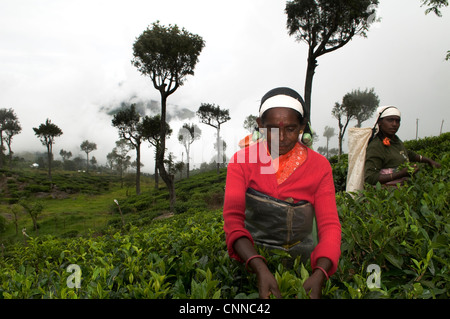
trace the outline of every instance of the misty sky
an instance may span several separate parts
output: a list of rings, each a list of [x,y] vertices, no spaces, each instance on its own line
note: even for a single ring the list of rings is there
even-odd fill
[[[303,95],[306,68],[307,45],[287,36],[285,8],[286,1],[264,0],[215,1],[209,0],[130,0],[126,1],[0,0],[0,108],[14,108],[22,127],[22,133],[13,139],[13,151],[46,151],[32,130],[49,119],[63,130],[64,134],[55,140],[54,155],[58,160],[60,148],[84,156],[79,147],[83,140],[95,141],[98,149],[90,154],[103,164],[118,138],[117,130],[111,125],[111,116],[106,112],[125,102],[160,100],[159,92],[154,89],[149,78],[143,77],[131,63],[133,42],[149,25],[158,19],[162,25],[175,24],[203,37],[206,43],[194,74],[168,100],[174,134],[167,146],[179,161],[187,156],[175,136],[183,123],[195,123],[202,129],[202,139],[192,145],[191,163],[198,164],[213,157],[214,129],[198,122],[197,117],[179,119],[196,112],[201,103],[213,103],[230,110],[231,121],[223,125],[222,135],[228,146],[226,155],[231,156],[238,148],[236,143],[248,133],[242,128],[245,116],[257,113],[261,97],[270,89],[280,86],[290,86]],[[446,52],[450,49],[450,9],[444,8],[442,19],[433,14],[426,15],[420,0],[380,0],[378,15],[383,20],[371,27],[367,38],[356,37],[342,49],[319,58],[314,81],[312,103],[312,126],[321,138],[314,147],[325,146],[326,140],[322,136],[325,125],[337,127],[337,121],[331,117],[331,108],[347,93],[355,89],[375,88],[382,105],[396,105],[402,112],[402,126],[398,134],[404,141],[416,137],[416,119],[419,119],[419,137],[438,135],[444,119],[443,133],[450,131],[450,61],[445,61]],[[143,144],[143,171],[153,172],[153,149]],[[337,147],[337,136],[331,140],[331,147]],[[371,119],[362,126],[372,126],[375,119]]]

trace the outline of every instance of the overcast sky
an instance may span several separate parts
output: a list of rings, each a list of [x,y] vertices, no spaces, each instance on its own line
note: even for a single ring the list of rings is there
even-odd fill
[[[260,98],[270,89],[280,86],[290,86],[303,95],[306,68],[307,45],[287,35],[284,0],[231,0],[227,1],[189,0],[66,1],[62,0],[0,0],[0,108],[14,108],[23,129],[13,140],[13,151],[45,151],[32,129],[49,119],[63,130],[64,134],[55,140],[54,155],[58,160],[60,148],[84,156],[79,147],[85,139],[97,144],[97,150],[91,153],[101,164],[115,145],[118,134],[105,110],[118,106],[123,101],[160,100],[159,92],[154,89],[149,78],[143,77],[131,63],[133,42],[148,26],[158,19],[162,25],[175,24],[203,37],[206,43],[193,76],[169,98],[169,111],[175,116],[185,108],[195,112],[202,103],[213,103],[230,111],[231,120],[223,125],[222,135],[228,146],[227,155],[231,156],[238,148],[236,143],[248,133],[242,128],[245,117],[257,113]],[[445,61],[446,52],[450,49],[450,9],[444,8],[442,19],[432,14],[426,15],[420,0],[380,0],[378,14],[382,20],[371,27],[366,39],[358,37],[341,49],[319,58],[314,81],[312,103],[312,126],[320,137],[315,147],[323,146],[327,142],[322,136],[325,125],[337,127],[337,121],[331,115],[331,108],[347,93],[355,89],[375,88],[382,105],[396,105],[402,112],[402,126],[398,134],[404,141],[416,137],[416,119],[419,119],[419,137],[438,135],[443,121],[443,132],[450,131],[450,61]],[[198,122],[197,117],[170,122],[175,135],[167,142],[177,161],[187,157],[175,136],[183,122],[196,123],[202,130],[202,139],[192,145],[191,163],[198,164],[213,157],[214,129]],[[153,172],[153,149],[143,144],[143,170]],[[331,147],[337,147],[337,136],[331,140]],[[371,119],[362,126],[372,126],[375,119]]]

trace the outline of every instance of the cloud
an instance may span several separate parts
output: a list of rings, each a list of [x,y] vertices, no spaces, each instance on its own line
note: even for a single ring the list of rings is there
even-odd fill
[[[111,125],[112,111],[135,102],[145,114],[156,114],[159,110],[160,97],[148,78],[141,75],[131,64],[133,41],[152,22],[160,20],[162,24],[176,24],[202,36],[206,42],[194,75],[187,78],[185,84],[168,98],[168,118],[175,133],[184,121],[197,123],[202,130],[203,140],[192,144],[198,162],[213,157],[214,130],[198,123],[195,113],[201,103],[213,103],[230,110],[231,120],[223,126],[223,136],[227,144],[227,156],[237,149],[237,142],[247,133],[242,126],[246,116],[257,113],[260,99],[267,91],[277,86],[290,86],[302,94],[306,69],[307,46],[287,35],[283,1],[263,0],[234,0],[218,3],[209,0],[125,1],[31,1],[1,0],[0,9],[0,108],[14,108],[24,129],[13,141],[13,151],[44,151],[43,147],[31,130],[49,118],[65,132],[55,143],[55,157],[61,147],[76,153],[85,138],[98,145],[94,155],[102,164],[118,138],[117,130]],[[380,1],[381,22],[369,30],[367,39],[355,38],[343,48],[319,58],[313,86],[312,126],[320,138],[317,147],[324,145],[323,129],[326,125],[337,127],[337,123],[331,116],[331,108],[347,93],[355,89],[375,88],[383,104],[396,104],[404,113],[399,134],[403,140],[415,138],[415,119],[420,118],[419,137],[438,134],[443,119],[446,132],[450,121],[450,109],[447,104],[450,99],[450,63],[443,60],[450,45],[441,39],[450,38],[450,8],[442,10],[443,18],[425,14],[420,4],[410,0]],[[182,148],[176,139],[168,142],[169,151],[181,160]],[[152,171],[152,150],[144,146],[145,170]]]

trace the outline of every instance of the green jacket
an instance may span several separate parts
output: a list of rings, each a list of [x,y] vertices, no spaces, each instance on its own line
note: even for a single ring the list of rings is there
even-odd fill
[[[413,159],[417,156],[415,152],[406,149],[402,141],[396,136],[390,141],[390,146],[383,145],[381,138],[375,136],[369,144],[366,150],[365,171],[365,182],[374,185],[378,182],[381,169],[392,168],[396,168],[400,165]]]

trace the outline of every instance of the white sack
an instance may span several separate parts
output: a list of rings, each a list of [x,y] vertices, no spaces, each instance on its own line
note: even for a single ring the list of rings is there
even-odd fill
[[[348,145],[349,149],[348,154],[348,170],[346,188],[346,192],[356,192],[364,188],[364,172],[366,152],[367,145],[370,138],[372,134],[372,128],[349,128],[348,133]]]

